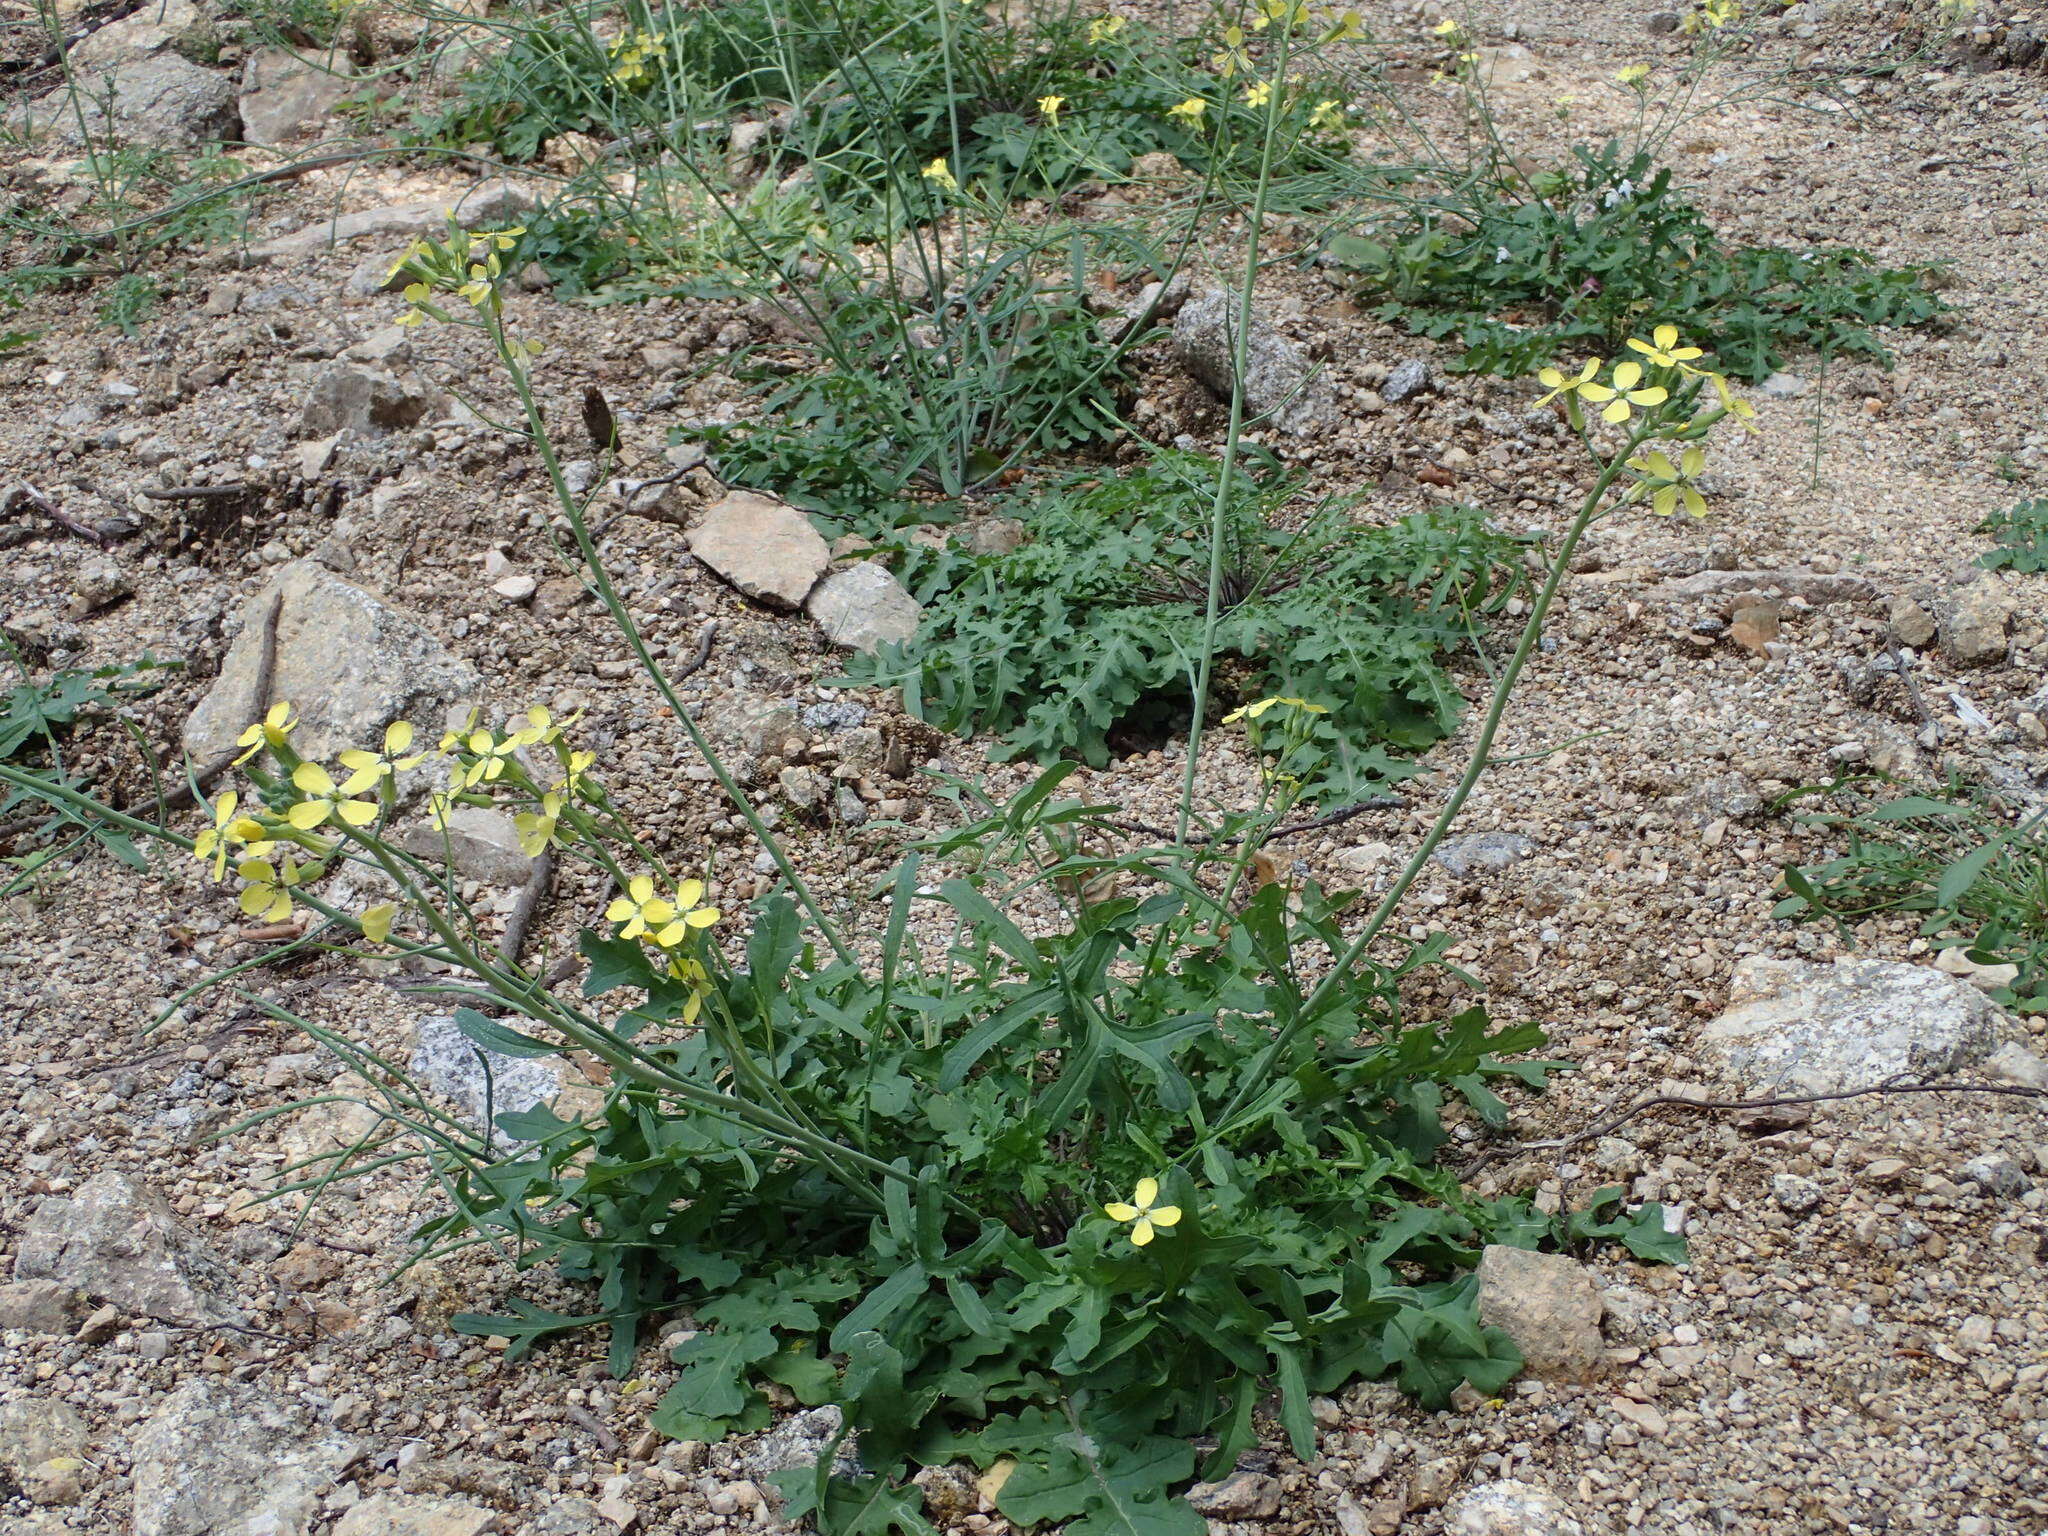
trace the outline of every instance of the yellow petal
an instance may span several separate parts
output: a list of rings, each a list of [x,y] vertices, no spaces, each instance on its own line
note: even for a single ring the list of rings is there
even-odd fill
[[[1604,420],[1610,423],[1617,423],[1627,419],[1632,412],[1625,399],[1616,399],[1601,413]]]
[[[367,909],[358,917],[359,925],[364,937],[375,943],[382,943],[388,940],[395,915],[395,904],[386,902]]]
[[[285,729],[291,713],[291,705],[287,702],[281,702],[272,706],[266,715],[264,724],[271,729],[276,730]]]
[[[1547,367],[1539,371],[1538,377],[1540,382],[1553,388],[1561,388],[1566,382],[1566,378],[1556,367]]]
[[[358,769],[341,786],[340,793],[345,796],[356,796],[374,787],[381,779],[387,770],[382,760],[373,758],[370,766]]]
[[[689,936],[690,928],[686,922],[678,921],[669,924],[653,934],[655,945],[664,948],[671,948]]]
[[[408,722],[402,720],[393,723],[387,728],[384,739],[386,753],[394,756],[403,752],[411,745],[415,734],[414,727]]]
[[[645,903],[652,897],[654,889],[652,877],[642,875],[633,877],[628,884],[628,893],[635,903]]]
[[[1643,371],[1640,365],[1631,360],[1622,362],[1615,366],[1612,376],[1612,382],[1615,389],[1622,391],[1633,389],[1641,379]]]
[[[329,772],[319,763],[307,761],[299,764],[290,777],[294,785],[307,793],[325,795],[333,794],[336,786]]]
[[[1611,399],[1615,392],[1606,386],[1594,383],[1586,383],[1578,390],[1579,394],[1589,402],[1597,403]]]
[[[707,928],[715,924],[721,916],[720,909],[713,907],[697,908],[686,915],[684,920],[690,928],[698,929]]]
[[[285,816],[291,826],[302,831],[310,830],[320,825],[327,819],[332,801],[305,801],[290,807]]]
[[[1140,1208],[1149,1208],[1159,1195],[1159,1185],[1157,1180],[1149,1177],[1140,1180],[1135,1188],[1134,1201]]]
[[[1141,1247],[1148,1245],[1153,1239],[1154,1231],[1151,1221],[1140,1218],[1134,1226],[1129,1237],[1134,1246]]]
[[[1661,386],[1653,386],[1647,388],[1629,391],[1628,399],[1635,403],[1647,407],[1663,403],[1669,393]]]
[[[264,921],[273,923],[281,921],[291,915],[292,905],[289,895],[285,891],[280,890],[273,893],[273,900],[261,915]]]
[[[364,827],[377,819],[378,807],[370,801],[350,799],[336,802],[336,811],[343,822],[352,827]]]
[[[676,901],[679,906],[687,908],[696,906],[702,898],[704,891],[703,881],[696,879],[687,879],[679,883],[676,889]]]
[[[606,909],[606,920],[614,922],[624,922],[636,912],[636,905],[624,896],[613,900]]]
[[[1137,1219],[1140,1213],[1135,1206],[1121,1202],[1112,1202],[1104,1206],[1105,1213],[1112,1219],[1119,1222],[1129,1222]]]
[[[272,900],[273,888],[266,885],[251,885],[241,891],[238,898],[239,909],[245,914],[254,917]]]
[[[1177,1225],[1183,1213],[1179,1207],[1169,1205],[1152,1210],[1149,1214],[1149,1219],[1154,1226],[1164,1229]]]
[[[1668,352],[1678,340],[1679,332],[1675,324],[1665,324],[1657,327],[1652,334],[1658,348]]]
[[[1636,338],[1628,338],[1626,345],[1630,348],[1646,355],[1652,355],[1655,350],[1651,345]]]
[[[657,899],[643,903],[640,909],[643,918],[649,926],[661,926],[675,920],[677,916],[676,910],[669,902]]]
[[[223,826],[230,821],[239,802],[237,793],[231,790],[222,794],[215,803],[214,814],[216,825]]]

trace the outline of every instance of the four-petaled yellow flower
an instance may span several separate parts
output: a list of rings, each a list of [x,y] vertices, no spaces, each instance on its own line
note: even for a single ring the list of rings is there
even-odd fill
[[[1065,104],[1065,98],[1058,95],[1048,95],[1038,99],[1037,106],[1049,125],[1056,128],[1059,114]]]
[[[1309,121],[1311,127],[1319,129],[1333,128],[1341,124],[1344,118],[1344,108],[1342,103],[1333,99],[1326,99],[1318,102],[1311,113]]]
[[[416,735],[410,722],[398,721],[386,727],[381,754],[357,748],[338,753],[339,762],[352,771],[351,783],[364,774],[371,775],[369,783],[373,784],[400,771],[408,771],[424,760],[425,752],[406,755]]]
[[[561,738],[565,730],[575,725],[582,718],[582,711],[578,711],[566,720],[558,724],[553,721],[550,711],[544,707],[536,706],[526,712],[528,727],[518,735],[526,745],[552,744]]]
[[[472,265],[469,270],[469,280],[457,288],[457,294],[479,309],[489,302],[492,292],[491,275],[483,265]]]
[[[1460,24],[1455,18],[1443,17],[1432,30],[1434,35],[1454,43],[1464,35]]]
[[[1593,380],[1601,365],[1600,359],[1588,359],[1576,376],[1567,376],[1555,367],[1547,367],[1539,371],[1538,377],[1540,382],[1550,387],[1548,393],[1537,400],[1532,408],[1541,408],[1559,395],[1583,391]]]
[[[1177,105],[1166,110],[1168,116],[1179,119],[1189,127],[1197,126],[1203,118],[1208,104],[1202,97],[1189,97]]]
[[[1100,44],[1116,36],[1126,25],[1125,18],[1113,14],[1092,19],[1087,27],[1087,39],[1090,44]]]
[[[1646,342],[1637,338],[1628,338],[1627,346],[1650,359],[1655,364],[1662,367],[1676,367],[1704,355],[1701,348],[1689,346],[1679,346],[1679,330],[1674,324],[1663,324],[1654,328],[1652,342]]]
[[[524,812],[516,814],[513,819],[520,848],[528,858],[537,858],[553,843],[564,801],[560,794],[551,792],[544,795],[539,812]]]
[[[192,851],[195,858],[213,864],[213,878],[217,881],[225,878],[229,850],[232,845],[243,845],[247,854],[259,856],[274,845],[267,838],[266,829],[253,818],[237,814],[239,799],[235,792],[227,791],[216,800],[213,807],[214,825],[202,831],[195,840]]]
[[[958,191],[958,183],[944,157],[937,157],[924,167],[921,174],[924,179],[950,192]]]
[[[698,906],[704,895],[703,881],[688,878],[677,886],[675,899],[676,917],[653,934],[654,943],[665,949],[675,947],[696,931],[713,926],[722,914],[717,907]]]
[[[298,724],[292,717],[292,706],[287,702],[280,702],[270,708],[263,721],[244,730],[237,739],[237,745],[247,749],[233,761],[234,767],[244,763],[266,746],[274,750],[284,745],[290,732]]]
[[[290,915],[292,908],[291,891],[302,883],[306,876],[304,867],[290,857],[284,857],[275,862],[262,858],[247,859],[238,864],[237,873],[248,883],[240,893],[238,903],[242,912],[263,922],[275,923]]]
[[[1252,108],[1264,107],[1271,98],[1271,87],[1269,82],[1261,81],[1247,87],[1241,97],[1245,106]]]
[[[1708,509],[1704,499],[1693,483],[1704,469],[1704,450],[1696,444],[1686,448],[1676,466],[1663,451],[1651,450],[1639,458],[1628,460],[1629,466],[1643,476],[1642,484],[1649,489],[1652,509],[1658,516],[1671,516],[1681,499],[1690,515],[1704,518]]]
[[[1631,360],[1617,363],[1610,374],[1611,385],[1584,383],[1577,385],[1577,391],[1583,399],[1596,404],[1607,402],[1601,413],[1602,419],[1610,423],[1626,421],[1632,414],[1631,406],[1651,407],[1663,403],[1668,396],[1667,390],[1660,386],[1637,387],[1644,375],[1641,365]]]
[[[553,786],[554,791],[565,796],[580,793],[586,775],[595,762],[595,754],[587,751],[571,751],[568,755],[563,777]]]
[[[1624,86],[1634,86],[1645,80],[1651,72],[1651,66],[1646,63],[1636,63],[1625,67],[1616,73],[1615,79]]]
[[[359,770],[338,786],[325,767],[315,762],[302,762],[293,770],[292,783],[310,797],[290,807],[285,818],[296,829],[306,831],[326,823],[332,815],[347,826],[359,828],[368,825],[378,817],[379,807],[375,801],[351,798],[377,783],[379,774]]]
[[[1328,708],[1300,698],[1279,696],[1275,696],[1262,699],[1231,712],[1224,717],[1224,724],[1236,723],[1240,719],[1257,720],[1276,707],[1287,707],[1311,714],[1328,714]]]
[[[463,744],[474,759],[463,775],[464,786],[473,786],[481,782],[492,782],[501,777],[507,764],[524,745],[523,733],[512,733],[497,739],[487,730],[477,730],[469,735]]]
[[[1160,1193],[1159,1181],[1148,1177],[1138,1181],[1131,1203],[1113,1202],[1106,1205],[1103,1211],[1114,1221],[1133,1224],[1129,1239],[1135,1247],[1142,1247],[1151,1243],[1157,1231],[1169,1230],[1180,1222],[1183,1213],[1178,1206],[1155,1204]]]
[[[628,883],[627,894],[614,899],[606,909],[607,920],[624,924],[619,936],[625,939],[636,939],[649,932],[664,928],[676,920],[676,909],[671,902],[655,894],[656,888],[652,876],[634,876]]]

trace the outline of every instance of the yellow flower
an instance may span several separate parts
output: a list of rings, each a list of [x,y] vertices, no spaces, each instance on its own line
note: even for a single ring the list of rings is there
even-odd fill
[[[358,917],[358,925],[364,937],[373,943],[380,944],[388,942],[396,913],[395,904],[387,902],[365,909]]]
[[[1180,120],[1190,128],[1199,125],[1205,113],[1208,104],[1204,99],[1197,97],[1189,97],[1179,104],[1167,110],[1167,116]]]
[[[1269,82],[1261,81],[1246,88],[1241,97],[1244,105],[1251,108],[1260,108],[1267,104],[1271,96],[1271,87]]]
[[[958,184],[944,157],[937,157],[924,167],[921,174],[924,179],[949,192],[957,192]]]
[[[550,711],[543,707],[536,706],[525,712],[529,727],[517,734],[523,745],[552,744],[561,739],[563,732],[577,723],[583,717],[580,710],[558,725],[553,721]]]
[[[465,771],[462,782],[467,787],[483,782],[493,782],[502,776],[506,766],[524,744],[518,732],[496,739],[488,730],[477,730],[469,735],[464,745],[474,760]]]
[[[225,878],[229,847],[242,844],[248,854],[260,856],[274,845],[267,839],[266,829],[252,817],[237,815],[238,794],[228,790],[216,800],[213,807],[214,825],[200,833],[193,846],[193,855],[203,863],[211,859],[215,881]]]
[[[1540,382],[1550,387],[1550,392],[1535,402],[1532,408],[1541,408],[1559,395],[1582,391],[1593,379],[1602,365],[1600,359],[1588,359],[1577,375],[1568,377],[1555,367],[1546,367],[1539,372],[1538,377]]]
[[[491,276],[483,265],[472,265],[469,269],[469,279],[456,290],[458,296],[470,302],[474,307],[483,308],[489,301],[492,293]]]
[[[1666,324],[1655,327],[1651,343],[1635,338],[1629,338],[1626,346],[1649,358],[1655,364],[1662,367],[1675,367],[1704,355],[1701,348],[1678,345],[1680,333],[1675,325]]]
[[[1341,125],[1344,118],[1344,108],[1342,103],[1334,99],[1318,101],[1309,118],[1311,127],[1321,129],[1333,128]]]
[[[1090,44],[1100,44],[1116,36],[1127,25],[1124,17],[1112,15],[1107,15],[1090,20],[1087,30],[1087,39]]]
[[[1646,63],[1636,63],[1625,67],[1616,73],[1615,79],[1625,86],[1636,86],[1651,74],[1651,66]]]
[[[1114,1221],[1133,1224],[1129,1239],[1135,1247],[1144,1247],[1152,1242],[1156,1231],[1169,1230],[1178,1224],[1182,1216],[1181,1208],[1171,1205],[1161,1206],[1155,1204],[1160,1192],[1158,1180],[1145,1178],[1138,1181],[1131,1203],[1113,1202],[1106,1205],[1103,1211]]]
[[[1038,99],[1037,106],[1049,125],[1056,128],[1059,114],[1064,105],[1065,98],[1057,95],[1048,95]]]
[[[352,770],[351,784],[359,790],[396,773],[414,768],[425,758],[425,752],[404,756],[414,740],[414,728],[409,722],[397,721],[386,728],[381,754],[357,748],[338,753],[338,762]],[[371,775],[367,783],[359,785],[357,781],[365,774]]]
[[[307,879],[306,868],[287,856],[273,864],[269,859],[253,858],[238,863],[237,874],[248,883],[240,893],[238,903],[242,913],[266,923],[278,922],[290,915],[292,908],[291,891]]]
[[[1236,723],[1240,719],[1257,720],[1274,708],[1283,706],[1311,714],[1328,714],[1328,708],[1299,698],[1275,696],[1262,699],[1233,711],[1224,717],[1224,724]]]
[[[1440,20],[1432,30],[1435,36],[1450,38],[1457,36],[1461,30],[1460,25],[1454,18],[1446,17]]]
[[[700,880],[688,879],[677,885],[675,902],[677,914],[673,920],[653,934],[654,942],[664,949],[673,947],[689,937],[691,933],[714,925],[721,916],[719,908],[697,906],[704,894],[704,885]]]
[[[595,754],[587,751],[573,751],[568,754],[563,777],[552,787],[556,792],[565,796],[579,793],[588,771],[595,763]]]
[[[561,809],[564,803],[562,796],[553,792],[544,794],[539,812],[525,812],[514,815],[514,822],[520,848],[528,858],[538,858],[554,841]]]
[[[481,231],[470,234],[470,249],[473,254],[480,249],[494,249],[500,252],[511,251],[517,244],[518,238],[526,233],[525,226],[513,226],[499,231]]]
[[[1707,515],[1707,505],[1694,483],[1704,468],[1704,449],[1693,444],[1684,451],[1677,466],[1661,451],[1653,450],[1627,463],[1643,477],[1638,484],[1649,491],[1652,510],[1659,516],[1671,516],[1681,500],[1690,514],[1698,518]]]
[[[305,831],[324,824],[332,816],[349,826],[360,828],[373,822],[379,813],[377,802],[350,797],[376,782],[376,775],[353,774],[344,784],[337,785],[327,770],[317,762],[302,762],[293,770],[292,783],[310,797],[288,808],[285,819],[296,829]]]
[[[1708,371],[1705,376],[1713,385],[1724,409],[1748,426],[1754,422],[1756,415],[1754,408],[1750,403],[1734,395],[1730,389],[1726,377],[1720,373]]]
[[[625,939],[634,939],[655,930],[663,929],[676,920],[676,910],[670,902],[655,895],[655,885],[651,876],[635,876],[629,881],[627,894],[612,900],[606,911],[607,920],[625,924],[618,936]]]
[[[290,732],[298,723],[292,719],[292,706],[287,702],[281,702],[272,706],[261,723],[247,728],[237,739],[237,744],[247,749],[233,761],[234,767],[244,763],[266,746],[274,750],[284,745]]]
[[[385,283],[389,282],[414,261],[416,257],[432,253],[433,247],[426,240],[415,238],[391,266],[385,275]]]
[[[1668,392],[1661,386],[1637,387],[1643,376],[1642,366],[1631,360],[1616,363],[1611,374],[1611,386],[1585,382],[1577,386],[1577,391],[1583,399],[1593,403],[1609,402],[1601,413],[1602,419],[1610,423],[1617,423],[1630,419],[1632,405],[1649,407],[1661,404],[1668,396]]]
[[[699,1016],[710,985],[708,972],[699,960],[687,956],[671,956],[668,973],[674,978],[684,983],[689,992],[678,1020],[685,1025],[693,1024]]]
[[[1356,11],[1346,11],[1339,16],[1321,41],[1325,44],[1354,40],[1366,36],[1366,31]]]

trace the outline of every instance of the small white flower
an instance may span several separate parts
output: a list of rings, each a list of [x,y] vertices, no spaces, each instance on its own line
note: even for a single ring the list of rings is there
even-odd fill
[[[1508,262],[1511,258],[1511,254],[1506,245],[1498,246],[1495,257],[1495,264],[1502,264]]]

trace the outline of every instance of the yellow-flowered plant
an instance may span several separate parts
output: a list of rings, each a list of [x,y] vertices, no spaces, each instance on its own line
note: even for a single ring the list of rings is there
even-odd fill
[[[1190,97],[1167,110],[1167,115],[1192,128],[1200,124],[1208,107],[1207,101],[1199,97]]]
[[[228,791],[219,796],[213,804],[213,825],[202,831],[194,842],[193,855],[203,863],[211,862],[213,877],[216,881],[224,880],[231,850],[240,847],[246,856],[260,857],[273,846],[265,826],[253,817],[239,811],[240,797],[235,791]]]
[[[1039,98],[1036,105],[1049,127],[1057,127],[1059,115],[1065,104],[1066,97],[1050,94]]]
[[[246,882],[238,897],[238,905],[244,914],[261,922],[276,923],[289,917],[294,908],[293,893],[301,885],[317,879],[322,872],[318,866],[302,864],[287,854],[274,858],[249,858],[237,864],[237,873]]]
[[[1679,30],[1688,35],[1720,30],[1738,23],[1742,14],[1739,0],[1697,0],[1680,19]]]
[[[1334,99],[1325,99],[1317,102],[1310,115],[1310,126],[1317,129],[1332,129],[1342,126],[1345,116],[1345,109],[1342,103]]]
[[[1615,79],[1625,87],[1640,88],[1653,71],[1648,63],[1636,63],[1624,67],[1616,73]]]
[[[1264,107],[1272,97],[1272,87],[1270,83],[1262,80],[1252,84],[1242,92],[1241,99],[1245,106],[1255,109]]]
[[[378,801],[359,798],[361,792],[376,785],[380,775],[372,770],[360,770],[338,784],[326,768],[316,762],[303,761],[293,769],[290,782],[307,796],[289,808],[285,819],[297,830],[310,831],[333,818],[350,827],[362,829],[376,820],[382,810]]]
[[[1125,18],[1115,15],[1107,15],[1092,19],[1088,25],[1086,33],[1088,43],[1098,45],[1116,37],[1126,26]]]
[[[1605,403],[1600,416],[1610,424],[1626,421],[1635,407],[1647,407],[1662,404],[1668,397],[1668,391],[1663,386],[1642,384],[1645,376],[1643,366],[1631,359],[1614,364],[1607,383],[1582,383],[1576,386],[1578,397],[1595,404]]]
[[[365,773],[371,776],[367,783],[374,783],[416,766],[426,758],[426,752],[407,755],[416,735],[410,722],[398,721],[388,726],[384,735],[382,752],[359,749],[344,750],[337,755],[337,761],[352,772],[351,783],[357,783]]]
[[[1144,1247],[1150,1244],[1158,1232],[1170,1232],[1182,1219],[1182,1210],[1174,1204],[1157,1204],[1161,1190],[1158,1179],[1148,1177],[1138,1180],[1130,1202],[1109,1202],[1103,1209],[1112,1221],[1130,1225],[1129,1239],[1134,1247]]]
[[[1628,467],[1638,472],[1636,493],[1648,496],[1652,510],[1659,516],[1671,516],[1681,501],[1691,516],[1705,517],[1707,505],[1695,482],[1704,469],[1705,457],[1703,448],[1695,444],[1685,447],[1676,465],[1662,450],[1651,450],[1627,461]]]
[[[921,175],[924,180],[948,192],[958,192],[959,185],[945,157],[937,157],[922,168]]]
[[[622,924],[618,937],[629,940],[644,938],[663,949],[672,948],[698,930],[714,925],[721,915],[718,908],[699,906],[704,890],[702,882],[691,878],[677,885],[670,896],[663,896],[652,876],[638,875],[629,880],[625,894],[613,900],[606,911],[607,920]]]
[[[285,745],[297,722],[293,717],[292,706],[287,702],[280,702],[269,709],[263,721],[247,728],[237,737],[237,744],[245,749],[233,762],[232,766],[240,766],[265,749],[275,750]]]
[[[630,32],[609,45],[611,64],[610,77],[613,82],[629,90],[636,90],[653,82],[668,45],[668,34],[644,29]]]
[[[388,274],[387,281],[403,273],[413,277],[400,294],[407,306],[397,319],[401,326],[419,326],[428,318],[448,324],[456,318],[435,301],[443,293],[460,298],[480,314],[468,324],[496,322],[502,315],[501,281],[506,271],[506,259],[526,233],[523,226],[472,232],[463,230],[453,210],[446,216],[447,235],[438,241],[416,239]],[[538,353],[538,343],[527,343],[523,349],[530,356]]]

